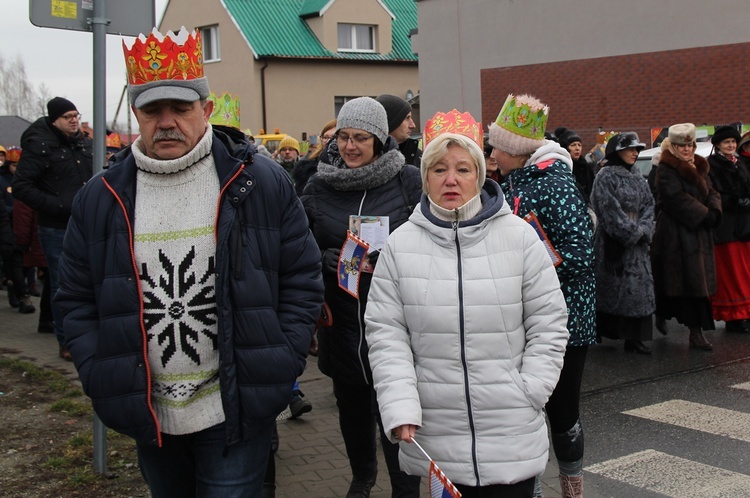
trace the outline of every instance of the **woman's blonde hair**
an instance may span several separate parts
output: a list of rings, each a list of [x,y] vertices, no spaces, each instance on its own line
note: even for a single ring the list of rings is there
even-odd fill
[[[477,192],[480,192],[485,181],[486,177],[486,165],[483,151],[476,142],[463,135],[452,133],[444,133],[430,141],[423,152],[420,169],[421,169],[422,183],[423,191],[428,194],[427,175],[429,170],[441,159],[447,154],[449,147],[454,146],[460,147],[468,152],[472,158],[477,171]]]

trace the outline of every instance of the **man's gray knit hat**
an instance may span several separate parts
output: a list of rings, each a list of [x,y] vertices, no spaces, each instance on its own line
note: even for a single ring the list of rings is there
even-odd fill
[[[344,103],[337,117],[337,126],[336,131],[346,128],[351,128],[358,129],[372,133],[384,144],[388,137],[388,123],[387,114],[384,107],[374,99],[369,97],[360,97]]]

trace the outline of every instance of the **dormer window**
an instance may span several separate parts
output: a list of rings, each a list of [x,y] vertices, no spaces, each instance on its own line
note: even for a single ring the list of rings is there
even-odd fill
[[[375,26],[371,25],[357,24],[339,23],[337,27],[338,29],[338,47],[339,51],[354,52],[375,52]]]

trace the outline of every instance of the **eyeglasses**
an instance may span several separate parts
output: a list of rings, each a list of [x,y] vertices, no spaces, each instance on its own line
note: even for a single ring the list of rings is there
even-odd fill
[[[76,113],[74,114],[67,114],[60,116],[63,118],[69,121],[78,120],[81,118],[81,114]]]
[[[371,139],[375,136],[371,134],[369,135],[359,134],[351,136],[345,133],[340,133],[336,135],[336,137],[338,142],[345,145],[351,140],[354,145],[362,145]]]
[[[331,140],[334,136],[334,135],[330,134],[332,135],[323,135],[322,134],[321,139],[323,142],[327,142]]]

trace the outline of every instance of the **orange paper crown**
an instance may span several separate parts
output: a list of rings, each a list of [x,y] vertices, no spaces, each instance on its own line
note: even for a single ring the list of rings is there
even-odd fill
[[[112,148],[121,149],[121,139],[118,133],[113,132],[106,136],[106,148]]]
[[[19,162],[22,150],[20,147],[12,146],[7,149],[6,154],[6,161],[15,163]]]
[[[202,51],[202,43],[200,32],[194,30],[191,34],[183,27],[177,35],[170,31],[163,37],[155,28],[147,39],[140,35],[129,50],[123,40],[123,46],[129,85],[137,85],[166,80],[191,80],[204,77]]]
[[[480,150],[483,149],[483,129],[482,124],[476,121],[469,112],[460,113],[455,109],[447,113],[437,112],[431,119],[427,121],[424,133],[424,147],[426,148],[431,141],[440,135],[446,133],[452,133],[462,135],[467,137],[473,141],[479,146]]]

